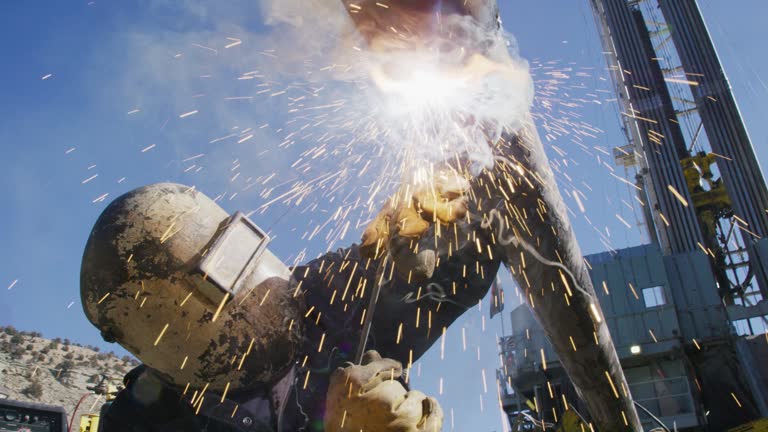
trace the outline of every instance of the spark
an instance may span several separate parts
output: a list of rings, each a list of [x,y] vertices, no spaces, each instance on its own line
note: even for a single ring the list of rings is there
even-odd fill
[[[98,202],[103,202],[109,196],[109,192],[108,192],[100,195],[95,198],[94,199],[91,203],[95,204]]]
[[[220,403],[224,403],[225,400],[230,387],[230,382],[227,382],[224,390],[221,397]]]
[[[227,292],[222,299],[213,317],[211,323],[215,323],[219,316],[223,308],[230,296],[230,292]],[[171,227],[173,226],[172,224]]]
[[[446,327],[443,327],[442,329],[441,344],[441,360],[444,360],[445,354],[445,347],[446,331]]]
[[[577,190],[574,190],[573,193],[574,198],[581,212],[585,214],[586,210],[580,198],[579,193]]]
[[[612,378],[607,370],[604,373],[609,383],[614,395],[616,399],[619,399],[620,397],[616,387],[615,386],[613,381]]]
[[[227,39],[234,42],[228,44],[223,47],[226,49],[227,49],[240,45],[242,42],[243,41],[237,38],[228,37],[225,39]]]
[[[615,214],[615,217],[621,222],[628,228],[630,229],[632,228],[630,224],[618,214]]]
[[[165,325],[157,337],[155,341],[153,346],[157,346],[161,340],[163,336],[169,327],[169,323],[166,323]]]
[[[684,196],[679,192],[677,190],[674,186],[670,185],[667,186],[668,189],[674,196],[684,207],[688,207],[689,206],[688,202]]]
[[[665,78],[664,81],[672,83],[687,84],[687,85],[696,86],[700,85],[700,83],[699,82],[681,79],[673,78]]]
[[[639,297],[637,292],[634,287],[632,283],[630,282],[628,285],[632,293],[636,300],[639,300]]]
[[[203,153],[201,153],[194,156],[189,157],[181,161],[184,162],[188,162],[202,157],[206,155]]]
[[[110,296],[111,292],[107,292],[97,303],[97,304],[101,304],[103,302]]]
[[[245,142],[249,140],[254,137],[254,134],[250,134],[238,140],[237,143],[240,144]]]
[[[589,307],[590,311],[592,314],[594,319],[597,324],[601,324],[602,323],[602,319],[595,303],[590,303]]]
[[[193,110],[179,115],[179,118],[183,118],[182,119],[198,113],[198,110]]]
[[[215,49],[198,44],[191,44],[192,46],[210,51],[217,55],[218,53],[219,52]]]

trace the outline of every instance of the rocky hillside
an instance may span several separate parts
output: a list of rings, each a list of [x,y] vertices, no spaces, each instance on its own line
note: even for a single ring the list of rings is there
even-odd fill
[[[113,353],[101,353],[98,347],[83,346],[66,339],[47,339],[42,337],[40,333],[20,331],[12,327],[0,327],[0,393],[5,393],[9,399],[22,400],[61,406],[71,413],[80,398],[84,395],[89,394],[80,406],[79,414],[89,411],[97,412],[105,396],[96,395],[93,390],[105,378],[121,382],[123,375],[139,364],[130,356],[118,357]]]

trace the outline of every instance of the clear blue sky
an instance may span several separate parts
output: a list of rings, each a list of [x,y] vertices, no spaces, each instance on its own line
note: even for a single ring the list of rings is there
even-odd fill
[[[143,184],[165,181],[193,184],[212,197],[224,194],[222,204],[227,211],[254,210],[268,200],[258,196],[263,187],[245,188],[255,178],[275,173],[274,185],[298,177],[290,166],[303,149],[301,142],[285,151],[278,147],[288,131],[297,129],[285,96],[257,96],[250,100],[228,100],[224,98],[257,94],[259,80],[237,80],[243,73],[258,70],[267,75],[302,65],[286,53],[265,51],[279,46],[282,40],[262,25],[257,1],[220,2],[155,0],[111,1],[7,0],[0,7],[0,45],[5,60],[0,71],[0,197],[3,203],[0,219],[0,323],[110,348],[84,318],[79,302],[79,273],[81,253],[92,225],[109,200]],[[493,391],[496,356],[495,335],[501,331],[499,317],[481,324],[488,306],[468,312],[447,334],[445,360],[440,360],[440,346],[428,353],[415,387],[436,395],[443,378],[441,401],[447,413],[445,430],[451,430],[451,408],[456,430],[502,430]],[[587,0],[502,1],[501,10],[506,29],[517,37],[523,57],[589,72],[587,76],[568,79],[567,85],[584,84],[588,90],[569,90],[570,97],[609,87],[599,44]],[[765,55],[767,3],[761,0],[706,0],[701,2],[761,161],[768,161],[768,60]],[[633,211],[621,203],[629,197],[626,186],[611,178],[593,157],[579,151],[567,138],[555,143],[572,157],[567,173],[576,185],[584,182],[585,203],[592,226],[579,214],[573,221],[585,254],[605,250],[594,227],[602,231],[616,249],[640,243],[639,229],[627,229],[614,215],[634,223]],[[336,204],[319,202],[317,211],[305,211],[306,206],[273,205],[252,218],[277,236],[271,248],[288,262],[306,247],[308,257],[325,250],[327,242],[301,240],[305,230],[325,221]],[[609,149],[624,144],[615,105],[604,104],[574,109],[585,121],[605,132],[584,143]],[[359,237],[361,229],[353,226],[335,246],[347,245]],[[254,131],[221,141],[210,141],[249,128]],[[243,39],[243,43],[225,50],[229,37]],[[462,351],[461,328],[466,327],[468,350]],[[505,277],[508,301],[514,297],[510,280]],[[489,392],[484,394],[481,370],[485,370]],[[286,83],[272,83],[273,93]],[[199,111],[183,119],[180,114]],[[237,144],[250,133],[254,137]]]

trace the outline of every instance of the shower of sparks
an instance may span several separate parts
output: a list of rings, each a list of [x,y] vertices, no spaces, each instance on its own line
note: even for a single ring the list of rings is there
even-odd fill
[[[293,211],[303,216],[303,224],[294,234],[305,243],[323,242],[310,251],[329,250],[355,242],[384,202],[402,183],[421,185],[434,183],[435,166],[464,154],[482,164],[489,163],[490,143],[499,138],[500,125],[483,124],[473,117],[474,112],[490,109],[480,90],[459,73],[439,69],[432,63],[414,64],[410,59],[399,67],[413,73],[375,74],[371,82],[340,78],[347,74],[357,77],[355,65],[319,64],[307,60],[306,78],[286,82],[252,65],[222,78],[238,84],[236,93],[218,94],[189,93],[200,105],[216,99],[249,115],[248,109],[257,103],[275,107],[276,114],[288,117],[284,123],[262,118],[218,130],[201,140],[204,146],[185,149],[174,162],[192,185],[198,174],[223,175],[228,189],[217,191],[216,202],[240,200],[249,206],[248,216],[281,224],[283,215]],[[609,163],[612,149],[597,144],[604,131],[584,120],[580,111],[589,106],[611,103],[608,90],[594,89],[587,83],[599,77],[600,71],[556,61],[534,60],[529,67],[537,90],[532,114],[550,156],[550,165],[570,207],[571,217],[583,217],[605,246],[611,251],[611,229],[594,225],[588,216],[595,207],[601,210],[590,185],[572,172],[580,165],[574,154],[583,154],[594,160],[595,166],[629,187],[636,185],[614,173]],[[342,302],[345,308],[365,295],[366,286],[351,273],[346,281],[347,290],[334,293],[329,303]],[[515,228],[530,233],[529,226],[543,215],[535,209],[513,209]],[[432,316],[436,309],[419,309],[408,320],[418,329],[432,332]],[[236,149],[239,153],[226,161],[226,168],[215,172],[211,167],[218,148]],[[519,173],[521,181],[503,179],[511,190],[536,183],[538,173]],[[194,110],[182,113],[165,111],[159,119],[187,118],[200,113]],[[273,62],[282,55],[277,49],[257,52],[265,62]],[[226,36],[225,49],[246,47],[241,39]],[[446,358],[446,327],[440,329],[440,359]],[[492,257],[490,244],[473,243],[478,254]],[[462,352],[472,345],[471,334],[462,326]],[[193,44],[208,57],[219,54],[219,48]],[[527,280],[526,265],[535,258],[521,254],[520,274]],[[534,295],[523,287],[517,295],[534,305]],[[159,157],[154,143],[140,150],[150,157]],[[602,317],[593,303],[589,308],[595,323],[602,324]],[[614,217],[629,230],[634,225],[618,212]],[[488,393],[486,370],[481,369],[482,393]],[[311,307],[304,317],[310,322],[321,317]],[[402,322],[396,334],[397,343],[406,343]],[[153,343],[157,347],[170,325],[166,323]],[[486,270],[473,264],[464,272],[480,274]],[[307,255],[301,253],[284,260],[301,263]],[[316,349],[320,353],[328,342],[324,332]],[[217,321],[227,298],[218,305],[212,320]],[[133,108],[126,115],[142,114],[131,121],[144,117],[143,109]],[[543,370],[548,368],[543,348],[539,354]],[[607,370],[605,374],[615,395],[619,394]],[[481,303],[479,309],[482,332],[486,325]],[[103,203],[110,193],[101,194],[92,203]],[[210,80],[220,77],[202,72],[198,77]],[[80,182],[85,185],[99,177],[96,173]],[[302,383],[306,389],[311,378],[308,369]],[[330,275],[341,274],[343,269],[324,270]],[[670,192],[687,205],[678,192],[670,186]],[[444,382],[440,376],[438,393],[443,394]],[[562,274],[565,290],[573,289]],[[570,347],[577,352],[576,342],[570,336]],[[476,347],[476,358],[479,363],[482,349]],[[175,56],[180,62],[185,60],[180,53]],[[384,3],[375,3],[381,8],[390,7]],[[624,114],[640,119],[638,113]],[[265,304],[269,290],[260,300]],[[204,391],[195,400],[201,403]],[[640,299],[630,283],[635,299]]]

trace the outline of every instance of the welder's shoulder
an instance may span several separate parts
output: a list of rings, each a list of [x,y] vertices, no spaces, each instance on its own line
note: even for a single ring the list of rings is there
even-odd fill
[[[172,431],[195,432],[205,430],[191,409],[176,392],[156,380],[147,372],[147,368],[142,365],[128,373],[125,378],[126,387],[120,391],[115,399],[105,404],[101,411],[100,426],[100,432],[149,432]]]

